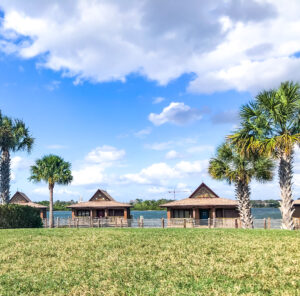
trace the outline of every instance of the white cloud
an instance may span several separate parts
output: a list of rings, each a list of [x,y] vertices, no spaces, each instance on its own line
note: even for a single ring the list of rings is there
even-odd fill
[[[165,156],[167,160],[168,159],[177,159],[183,156],[178,152],[174,150],[171,150],[167,152]]]
[[[154,186],[149,188],[146,190],[150,193],[155,193],[153,194],[162,193],[167,193],[168,191],[169,190],[165,187],[162,187]]]
[[[96,163],[100,164],[109,163],[120,160],[126,155],[125,150],[119,150],[116,148],[111,146],[103,145],[105,146],[98,147],[93,150],[90,152],[88,154],[85,158],[85,160],[92,163]]]
[[[134,136],[139,138],[143,138],[148,135],[151,134],[152,130],[149,126],[148,128],[143,129],[135,133],[134,132]]]
[[[105,145],[104,146],[98,147],[93,150],[86,155],[85,161],[81,167],[72,171],[73,176],[73,180],[72,185],[78,186],[87,185],[106,183],[109,181],[111,181],[105,170],[113,166],[119,166],[121,161],[125,155],[125,150],[120,150],[114,147]]]
[[[56,80],[54,80],[49,83],[50,84],[45,85],[45,88],[50,91],[53,91],[59,88],[61,82]]]
[[[29,170],[30,167],[33,163],[33,161],[27,158],[25,158],[18,156],[14,156],[16,157],[12,157],[11,162],[11,180],[14,181],[16,180],[16,176],[19,171],[24,170]]]
[[[163,162],[153,164],[143,169],[139,173],[127,174],[120,177],[122,182],[129,183],[145,184],[158,185],[167,185],[170,180],[178,180],[186,177],[190,175],[197,174],[205,173],[207,169],[208,164],[208,160],[202,160],[193,162],[187,161],[182,161],[178,163],[173,167]]]
[[[14,156],[16,157],[12,157],[11,162],[11,168],[12,170],[25,169],[29,169],[29,167],[33,164],[32,160],[18,156]]]
[[[158,104],[164,101],[166,99],[163,97],[157,97],[153,100],[153,104]]]
[[[105,176],[104,172],[105,168],[99,165],[87,165],[80,169],[72,171],[73,178],[72,185],[78,186],[81,185],[100,184],[104,182],[105,180]]]
[[[201,119],[202,116],[200,110],[193,108],[190,107],[181,102],[172,102],[169,106],[165,107],[161,113],[160,114],[150,113],[149,118],[149,119],[153,124],[158,126],[163,124],[166,123],[172,123],[174,124],[181,125],[197,120]]]
[[[54,190],[54,195],[61,195],[76,196],[80,196],[80,194],[79,192],[64,188],[59,188],[55,187]],[[49,196],[49,190],[46,186],[44,187],[39,187],[34,189],[33,192],[39,194]]]
[[[174,145],[174,142],[172,141],[166,141],[168,142],[163,142],[150,144],[146,144],[145,147],[145,148],[158,151],[165,150],[169,149],[170,148]]]
[[[207,171],[208,164],[208,160],[199,160],[201,161],[196,161],[192,162],[188,161],[182,161],[176,164],[175,168],[182,173],[189,174],[201,173],[202,172]]]
[[[291,56],[299,50],[300,26],[299,14],[300,4],[298,0],[282,1],[259,1],[249,0],[245,1],[223,0],[200,1],[194,0],[186,2],[180,0],[168,1],[151,0],[113,1],[106,0],[50,1],[33,1],[1,0],[1,8],[4,12],[3,24],[0,28],[0,33],[3,37],[0,43],[0,50],[8,54],[15,53],[23,58],[41,57],[38,65],[60,72],[65,76],[75,77],[75,84],[85,80],[96,82],[116,80],[124,81],[129,73],[138,73],[161,84],[165,84],[185,73],[194,73],[196,78],[189,86],[190,91],[207,93],[231,89],[255,91],[262,87],[266,88],[277,85],[279,81],[291,79],[300,80],[299,60]]]

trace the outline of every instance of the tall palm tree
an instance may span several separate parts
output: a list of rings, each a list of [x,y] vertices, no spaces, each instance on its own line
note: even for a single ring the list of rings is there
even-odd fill
[[[58,156],[50,154],[45,156],[42,158],[37,160],[35,165],[31,166],[31,175],[28,180],[35,182],[45,181],[48,185],[50,195],[49,204],[49,227],[52,228],[53,226],[53,192],[55,184],[66,185],[71,183],[73,179],[71,172],[71,163],[64,161],[64,159]]]
[[[242,121],[241,126],[234,135],[229,136],[230,141],[238,146],[243,153],[256,152],[262,155],[272,156],[279,161],[279,180],[281,195],[281,200],[282,228],[291,230],[295,228],[292,217],[293,211],[292,183],[293,169],[292,171],[293,162],[294,146],[300,144],[300,84],[291,82],[283,82],[278,89],[273,89],[259,93],[253,101],[243,106],[240,113]]]
[[[214,179],[227,181],[230,184],[234,183],[235,187],[236,198],[238,201],[238,208],[243,229],[244,228],[253,228],[253,219],[251,214],[250,195],[250,187],[249,185],[252,179],[263,182],[272,180],[273,176],[274,163],[268,158],[262,157],[254,154],[248,157],[241,155],[234,146],[227,143],[225,143],[218,148],[216,157],[211,159],[209,163],[209,173]]]
[[[25,150],[29,153],[32,148],[34,140],[24,122],[20,120],[14,120],[6,116],[2,116],[0,111],[0,148],[1,152],[0,167],[0,197],[1,203],[8,203],[10,196],[10,170],[11,162],[10,153],[13,152]]]

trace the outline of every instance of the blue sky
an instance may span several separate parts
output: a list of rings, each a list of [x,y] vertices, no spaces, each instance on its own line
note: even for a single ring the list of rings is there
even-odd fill
[[[127,201],[137,198],[172,198],[168,190],[178,189],[177,198],[185,197],[203,181],[213,188],[220,196],[234,198],[234,189],[225,183],[212,180],[207,173],[208,159],[214,155],[215,149],[238,124],[238,109],[260,89],[277,86],[280,81],[299,78],[299,59],[294,53],[300,51],[297,42],[300,36],[299,18],[293,11],[299,3],[292,2],[291,8],[283,8],[282,1],[240,1],[213,1],[200,5],[198,1],[191,1],[188,6],[179,1],[162,3],[158,1],[128,1],[126,6],[120,1],[78,1],[58,2],[18,1],[0,1],[2,13],[0,31],[0,108],[4,114],[25,120],[36,140],[32,154],[20,153],[13,154],[13,181],[11,192],[22,190],[33,200],[46,200],[48,193],[46,184],[32,184],[28,182],[29,168],[35,159],[49,153],[58,154],[72,163],[74,181],[70,186],[56,187],[55,198],[62,200],[78,200],[80,196],[86,201],[97,188],[105,188],[119,201]],[[254,199],[278,198],[278,187],[276,177],[274,181],[263,185],[254,183],[252,189]],[[287,31],[279,44],[275,33],[282,24],[294,29],[293,36]],[[296,155],[295,192],[300,181],[298,159]]]

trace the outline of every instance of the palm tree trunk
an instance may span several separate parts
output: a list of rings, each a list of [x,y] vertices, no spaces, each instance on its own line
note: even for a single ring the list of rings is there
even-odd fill
[[[53,194],[54,186],[53,184],[49,184],[49,190],[50,194],[49,203],[49,227],[52,228],[53,228],[54,224],[53,213]]]
[[[251,228],[253,228],[253,218],[251,213],[250,194],[250,189],[248,184],[244,182],[240,181],[239,180],[236,184],[236,189],[235,189],[238,202],[238,208],[240,216],[242,228],[246,229]]]
[[[294,224],[293,220],[292,215],[294,211],[293,207],[292,188],[292,177],[293,173],[292,169],[293,155],[282,152],[280,156],[279,171],[279,182],[280,186],[281,196],[280,208],[282,216],[282,229],[294,230]]]
[[[0,167],[0,199],[2,204],[6,204],[9,202],[10,196],[10,161],[11,163],[10,155],[9,151],[7,151],[3,150],[1,154]]]

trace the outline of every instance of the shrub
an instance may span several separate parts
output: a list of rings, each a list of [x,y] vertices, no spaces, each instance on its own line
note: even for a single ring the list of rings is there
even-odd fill
[[[38,209],[28,206],[19,205],[13,204],[6,205],[0,205],[0,228],[35,228],[42,227],[42,221],[40,217],[40,213]]]

